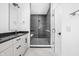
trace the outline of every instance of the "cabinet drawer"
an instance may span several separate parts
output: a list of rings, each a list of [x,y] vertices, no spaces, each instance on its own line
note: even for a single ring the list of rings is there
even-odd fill
[[[13,47],[14,51],[14,56],[21,56],[22,54],[21,55],[22,51],[22,46],[21,42],[17,42],[19,43],[14,44],[14,49]]]
[[[17,43],[23,40],[22,39],[21,37],[17,37],[19,38],[15,38],[13,41],[13,43]]]

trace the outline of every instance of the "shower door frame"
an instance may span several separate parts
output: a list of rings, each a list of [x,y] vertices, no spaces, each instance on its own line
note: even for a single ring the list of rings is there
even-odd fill
[[[30,44],[30,47],[50,47],[50,48],[55,48],[55,16],[53,15],[55,11],[52,11],[52,7],[50,2],[50,45],[32,45]],[[53,24],[53,27],[52,27],[52,24]],[[54,16],[53,18],[52,16]],[[31,18],[30,18],[31,21]],[[30,34],[32,34],[30,33]],[[56,50],[54,49],[54,50]],[[53,13],[53,14],[52,13]],[[30,15],[31,16],[31,15]],[[53,22],[52,21],[53,21]],[[31,29],[30,29],[31,30]],[[53,35],[52,34],[53,34]],[[52,38],[53,37],[53,38]]]
[[[51,30],[50,32],[50,44],[48,45],[31,45],[30,43],[30,47],[51,47]],[[29,16],[36,15],[41,16],[38,14],[33,14]],[[50,24],[50,31],[51,29],[51,22]],[[50,13],[51,13],[51,12],[50,11]],[[31,18],[30,19],[31,21]],[[50,18],[50,20],[51,20],[51,19]],[[31,23],[30,22],[30,24],[31,24]],[[30,30],[31,30],[31,29],[30,28]],[[30,32],[30,34],[31,34],[31,33]]]

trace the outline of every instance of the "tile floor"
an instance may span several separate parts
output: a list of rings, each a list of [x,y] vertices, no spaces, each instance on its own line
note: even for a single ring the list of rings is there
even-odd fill
[[[26,56],[53,56],[54,54],[54,50],[50,48],[29,48],[25,55]]]

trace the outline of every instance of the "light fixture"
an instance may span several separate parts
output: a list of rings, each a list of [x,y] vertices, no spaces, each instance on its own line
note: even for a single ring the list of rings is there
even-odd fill
[[[17,3],[13,3],[14,6],[20,8]]]
[[[72,13],[70,13],[70,15],[75,16],[75,15],[79,15],[79,10],[76,11]]]

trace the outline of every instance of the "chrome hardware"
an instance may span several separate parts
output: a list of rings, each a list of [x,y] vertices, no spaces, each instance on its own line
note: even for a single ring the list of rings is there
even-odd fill
[[[15,48],[18,49],[22,46],[20,44],[18,47]]]

